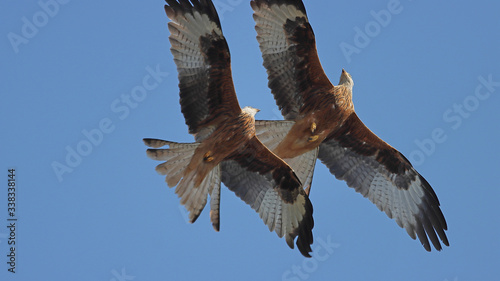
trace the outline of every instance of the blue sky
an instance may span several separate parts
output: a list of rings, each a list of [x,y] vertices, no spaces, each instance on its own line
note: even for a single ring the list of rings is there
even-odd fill
[[[182,142],[191,142],[178,102],[177,73],[169,49],[167,23],[162,1],[96,1],[42,0],[38,2],[4,1],[0,2],[1,94],[0,112],[1,120],[0,172],[4,181],[0,190],[0,280],[7,280],[353,280],[498,280],[500,259],[498,189],[500,101],[500,36],[499,3],[495,1],[409,1],[305,1],[309,17],[316,35],[320,59],[332,82],[337,83],[342,67],[351,73],[354,80],[354,103],[358,114],[368,127],[407,156],[436,191],[449,226],[450,247],[429,253],[366,199],[333,177],[321,163],[317,165],[311,195],[315,217],[313,259],[307,260],[268,230],[254,211],[223,186],[221,197],[221,232],[213,231],[206,209],[195,224],[189,224],[176,196],[154,169],[158,163],[146,157],[142,138],[150,137]],[[282,119],[271,95],[257,42],[249,1],[221,0],[216,2],[232,56],[233,75],[240,105],[260,108],[257,119]],[[16,168],[16,274],[8,272],[7,176],[9,168]]]

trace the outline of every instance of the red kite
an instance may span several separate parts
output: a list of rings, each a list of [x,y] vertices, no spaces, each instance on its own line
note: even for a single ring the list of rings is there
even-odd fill
[[[313,209],[299,179],[288,165],[265,147],[255,135],[255,121],[254,116],[258,110],[250,107],[240,108],[235,92],[231,73],[229,48],[223,35],[218,15],[211,1],[166,0],[165,12],[170,20],[169,25],[171,49],[178,72],[181,110],[191,133],[195,136],[196,143],[177,143],[154,139],[144,139],[145,144],[155,149],[147,149],[147,154],[151,159],[167,161],[156,167],[157,172],[166,176],[166,181],[169,187],[177,186],[175,191],[189,212],[190,222],[194,222],[200,214],[206,204],[208,194],[210,194],[211,220],[215,230],[219,230],[220,183],[223,179],[227,187],[258,212],[271,231],[275,231],[280,238],[286,235],[286,242],[293,249],[294,238],[298,236],[296,244],[303,255],[308,256],[311,251],[313,220]],[[157,149],[163,146],[170,148]]]
[[[364,125],[355,113],[352,101],[352,93],[353,81],[350,74],[343,70],[338,85],[334,86],[328,79],[321,66],[317,53],[314,33],[309,23],[304,5],[301,0],[252,0],[251,4],[256,24],[257,38],[263,58],[263,65],[267,69],[269,84],[277,104],[286,120],[292,120],[278,135],[272,134],[279,126],[277,121],[257,122],[256,126],[259,138],[276,154],[287,162],[299,174],[308,175],[306,179],[300,178],[304,183],[312,177],[312,170],[300,172],[294,159],[308,153],[313,156],[319,148],[318,157],[338,179],[345,180],[348,186],[360,193],[397,222],[414,239],[418,238],[427,251],[431,250],[428,237],[437,250],[442,249],[439,239],[446,245],[450,246],[445,233],[447,225],[439,206],[439,200],[428,182],[418,173],[401,153],[378,137]],[[261,131],[266,137],[260,137]],[[310,186],[306,185],[308,194]]]

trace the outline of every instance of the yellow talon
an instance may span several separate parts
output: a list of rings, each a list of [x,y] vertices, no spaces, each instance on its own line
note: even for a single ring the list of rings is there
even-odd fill
[[[214,159],[211,155],[211,151],[208,151],[208,152],[204,154],[204,156],[203,160],[206,162],[210,162],[214,160]]]
[[[317,127],[316,123],[314,121],[311,125],[311,129],[310,127],[312,133],[314,133]]]
[[[308,140],[309,142],[313,142],[317,140],[319,137],[319,135],[315,135],[308,138]]]

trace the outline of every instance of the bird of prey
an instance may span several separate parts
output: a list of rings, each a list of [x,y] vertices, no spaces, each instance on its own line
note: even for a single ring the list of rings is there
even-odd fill
[[[446,234],[447,226],[437,196],[429,184],[412,166],[403,154],[382,140],[364,125],[355,112],[352,100],[353,81],[351,76],[343,69],[338,86],[334,86],[327,77],[320,63],[316,49],[315,36],[309,22],[303,2],[299,0],[252,0],[251,4],[256,24],[257,38],[263,58],[263,64],[268,74],[269,86],[282,113],[288,123],[282,124],[276,121],[256,122],[257,134],[261,141],[276,154],[287,162],[299,174],[307,175],[300,180],[310,183],[312,170],[300,172],[294,159],[307,153],[314,155],[319,150],[317,156],[336,178],[346,181],[347,185],[366,197],[390,218],[394,218],[399,226],[405,229],[412,239],[418,238],[427,251],[431,251],[428,237],[437,250],[442,250],[440,240],[449,247]],[[308,195],[310,186],[305,185]]]
[[[195,136],[195,143],[178,143],[156,139],[144,139],[145,144],[151,148],[147,150],[147,154],[151,159],[167,161],[155,167],[158,173],[166,176],[166,181],[169,187],[177,186],[175,192],[189,212],[190,222],[194,222],[198,217],[205,206],[210,195],[210,217],[215,230],[219,231],[220,184],[223,179],[227,187],[258,212],[271,231],[275,231],[280,237],[286,236],[286,242],[293,249],[296,236],[298,249],[306,257],[311,252],[313,220],[313,209],[299,179],[288,165],[265,147],[255,135],[255,121],[254,116],[259,110],[250,107],[240,108],[235,92],[231,73],[229,48],[222,32],[218,15],[212,2],[207,0],[166,0],[165,11],[170,20],[169,25],[171,49],[178,72],[181,109],[190,133]]]

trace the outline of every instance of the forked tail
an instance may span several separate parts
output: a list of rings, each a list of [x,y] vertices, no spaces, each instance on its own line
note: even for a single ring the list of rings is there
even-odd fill
[[[175,192],[181,199],[180,203],[185,206],[189,213],[189,222],[194,223],[207,203],[207,195],[210,194],[211,198],[211,210],[210,215],[214,228],[218,231],[219,226],[220,176],[220,169],[218,165],[207,173],[199,185],[196,185],[197,169],[188,169],[190,163],[200,143],[179,143],[155,139],[144,139],[144,143],[151,148],[147,150],[147,156],[154,160],[167,161],[156,166],[156,171],[160,174],[166,176],[166,182],[169,187],[177,186]],[[168,148],[160,148],[160,147],[168,146]]]
[[[270,121],[262,120],[256,120],[255,127],[257,136],[262,143],[271,151],[275,150],[277,146],[281,143],[295,123],[294,121],[288,121],[274,120]],[[315,166],[319,148],[316,148],[294,158],[283,158],[284,161],[292,168],[303,184],[303,187],[307,195],[309,195],[311,185]]]

